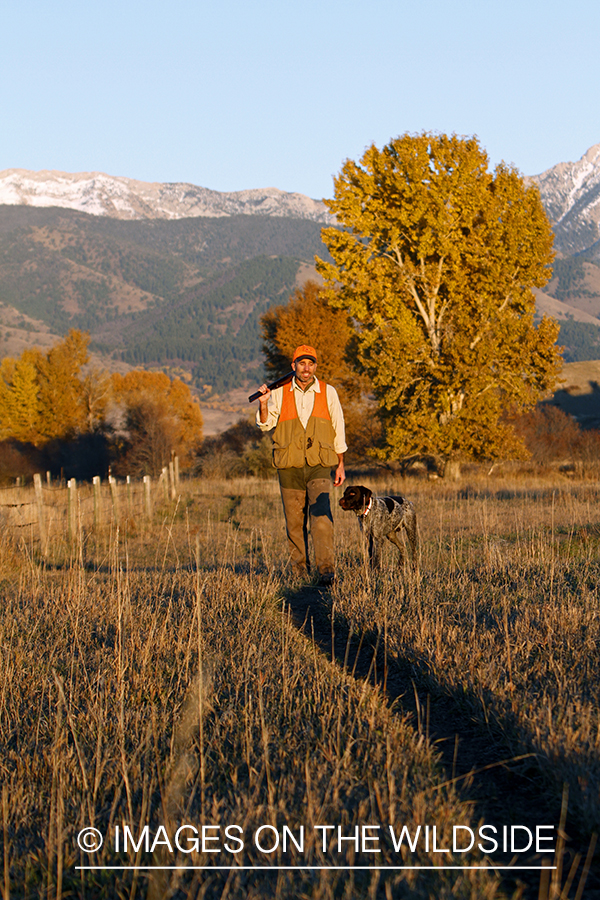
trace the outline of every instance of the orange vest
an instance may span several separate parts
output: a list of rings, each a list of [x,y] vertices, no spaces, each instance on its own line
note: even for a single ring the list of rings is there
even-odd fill
[[[320,382],[320,392],[314,392],[314,405],[305,429],[298,416],[295,400],[295,389],[290,389],[288,385],[284,385],[280,416],[273,435],[273,460],[275,468],[300,468],[307,464],[311,466],[333,466],[338,464],[338,456],[334,449],[335,434],[328,409],[326,396],[327,386],[324,382]]]

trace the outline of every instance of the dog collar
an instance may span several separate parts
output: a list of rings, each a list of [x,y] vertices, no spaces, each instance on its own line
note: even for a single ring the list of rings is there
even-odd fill
[[[369,503],[364,512],[358,517],[364,518],[366,517],[370,510],[372,506],[373,502],[373,497],[371,497]]]

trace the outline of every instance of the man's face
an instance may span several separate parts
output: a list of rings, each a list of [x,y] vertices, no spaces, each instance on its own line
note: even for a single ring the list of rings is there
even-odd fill
[[[305,386],[311,382],[315,374],[317,367],[317,363],[308,358],[302,358],[292,363],[296,379],[299,384]]]

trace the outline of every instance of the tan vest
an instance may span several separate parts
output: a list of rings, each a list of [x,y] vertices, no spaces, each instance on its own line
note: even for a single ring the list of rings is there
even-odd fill
[[[284,385],[281,412],[273,436],[273,460],[275,468],[300,468],[307,464],[311,466],[333,466],[338,464],[338,456],[334,448],[335,434],[328,409],[326,395],[327,385],[320,381],[320,392],[315,392],[314,406],[305,429],[298,417],[295,400],[294,391],[289,389],[288,385]]]

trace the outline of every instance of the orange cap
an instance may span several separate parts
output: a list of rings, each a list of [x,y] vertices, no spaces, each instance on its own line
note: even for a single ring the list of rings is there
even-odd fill
[[[293,363],[303,358],[307,358],[312,359],[313,362],[317,363],[317,357],[316,350],[312,347],[308,345],[301,345],[296,348],[293,356],[292,363]]]

